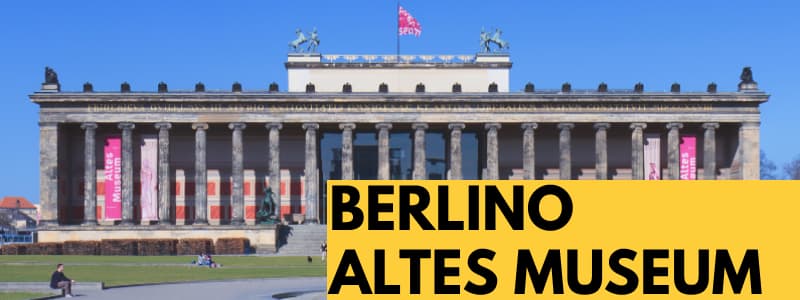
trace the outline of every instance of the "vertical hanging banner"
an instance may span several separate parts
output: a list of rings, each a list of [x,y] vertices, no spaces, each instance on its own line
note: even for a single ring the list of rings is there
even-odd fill
[[[157,135],[142,135],[142,139],[140,149],[141,156],[140,179],[141,192],[140,195],[141,217],[141,221],[153,221],[158,220],[157,209],[157,157],[158,153],[157,146]]]
[[[680,153],[680,180],[697,180],[696,146],[696,137],[692,135],[681,136]]]
[[[645,135],[644,156],[644,162],[645,180],[661,180],[661,166],[660,164],[661,160],[660,153],[661,147],[660,140],[660,136],[656,134]]]
[[[104,149],[104,163],[105,207],[105,220],[121,220],[121,140],[119,136],[111,136],[106,138]]]

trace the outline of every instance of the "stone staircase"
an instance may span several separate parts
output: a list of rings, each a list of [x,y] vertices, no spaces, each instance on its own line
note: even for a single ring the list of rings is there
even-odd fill
[[[326,240],[326,226],[323,224],[308,224],[304,225],[297,225],[281,226],[278,230],[278,237],[276,242],[278,247],[276,255],[287,256],[320,256],[321,253],[320,248],[321,243]]]

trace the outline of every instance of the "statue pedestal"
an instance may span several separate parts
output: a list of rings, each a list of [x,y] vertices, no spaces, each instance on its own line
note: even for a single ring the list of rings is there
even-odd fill
[[[476,53],[475,63],[485,63],[510,62],[510,57],[509,53],[478,53],[477,55]]]
[[[60,84],[56,83],[43,83],[41,87],[41,92],[60,92]]]
[[[741,92],[752,92],[759,91],[758,85],[757,82],[743,82],[738,85],[738,91]]]
[[[287,62],[314,62],[318,63],[321,62],[321,54],[319,53],[289,53]]]

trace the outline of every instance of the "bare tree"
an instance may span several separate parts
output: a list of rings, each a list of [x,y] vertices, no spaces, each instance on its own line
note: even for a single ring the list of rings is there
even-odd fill
[[[766,154],[763,148],[760,152],[760,179],[765,180],[771,180],[778,179],[778,177],[775,173],[777,169],[775,163],[768,159]]]
[[[800,155],[798,155],[791,161],[784,165],[784,170],[789,179],[796,180],[800,179]]]

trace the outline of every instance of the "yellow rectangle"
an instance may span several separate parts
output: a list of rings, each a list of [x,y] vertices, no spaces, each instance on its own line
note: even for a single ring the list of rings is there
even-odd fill
[[[557,294],[569,300],[580,294],[591,294],[593,299],[618,298],[622,295],[638,299],[691,297],[695,298],[766,297],[772,299],[788,299],[796,296],[795,283],[800,266],[796,248],[800,209],[800,182],[795,181],[348,181],[329,181],[327,188],[328,251],[327,278],[328,299],[520,299]],[[418,205],[425,194],[430,201],[425,209]],[[354,224],[354,216],[363,213],[363,223]],[[486,221],[495,215],[494,228]],[[504,215],[500,202],[508,204]],[[496,276],[496,285],[487,284]],[[700,278],[704,270],[708,278]]]

